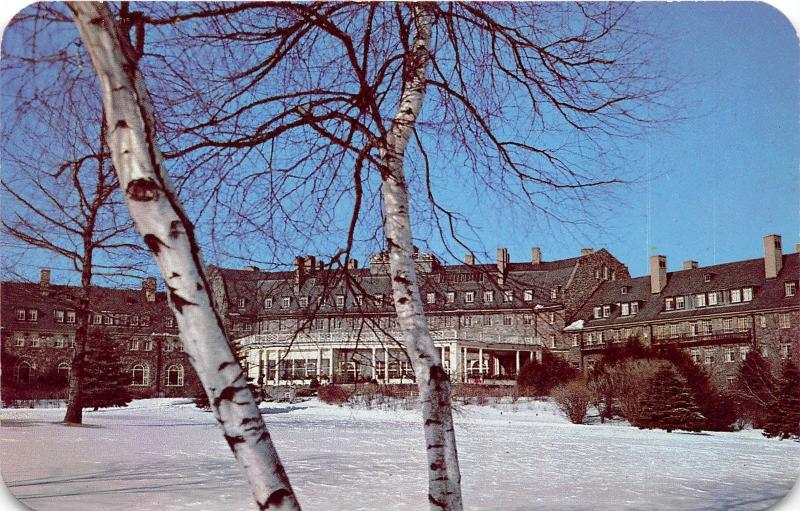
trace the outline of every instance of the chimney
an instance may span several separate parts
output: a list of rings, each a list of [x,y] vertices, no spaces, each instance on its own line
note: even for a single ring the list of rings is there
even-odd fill
[[[582,248],[580,252],[581,256],[584,256],[592,254],[594,252],[593,248]]]
[[[498,248],[496,252],[496,262],[498,274],[497,278],[499,287],[504,285],[505,276],[507,275],[509,259],[508,252],[507,248]]]
[[[470,253],[471,254],[466,254],[464,259],[464,263],[471,266],[475,264],[475,261],[474,254]]]
[[[295,259],[295,267],[293,287],[295,293],[299,293],[299,291],[305,280],[305,258],[302,256],[297,256]]]
[[[48,269],[40,269],[40,281],[39,285],[42,296],[48,296],[50,288],[50,283],[51,271]]]
[[[145,293],[146,301],[151,302],[155,302],[156,294],[157,283],[155,277],[146,277],[142,282],[142,289]]]
[[[316,268],[316,260],[314,256],[310,255],[306,255],[304,260],[305,274],[309,274],[313,273]]]
[[[660,255],[655,255],[650,257],[650,271],[651,293],[655,294],[659,293],[663,290],[667,283],[666,256]]]
[[[795,251],[796,253],[800,253],[800,243],[797,243],[795,246]]]
[[[698,268],[698,262],[693,260],[688,260],[683,262],[683,270],[687,270],[696,269]]]
[[[358,268],[358,260],[354,259],[349,259],[347,265],[347,269],[353,270]]]
[[[541,249],[538,247],[533,247],[531,251],[531,260],[532,264],[540,264],[541,262]]]
[[[763,238],[764,248],[764,254],[765,274],[767,279],[776,278],[782,267],[782,259],[781,236],[776,234],[768,235]]]
[[[251,265],[249,266],[245,266],[244,269],[245,270],[247,271],[258,272],[260,271],[260,268],[256,266]]]

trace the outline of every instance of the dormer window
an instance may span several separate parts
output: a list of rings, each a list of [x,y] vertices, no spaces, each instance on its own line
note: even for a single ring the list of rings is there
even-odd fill
[[[685,298],[682,296],[677,296],[679,297],[675,297],[675,308],[679,310],[685,309]]]
[[[494,301],[494,292],[492,291],[484,291],[483,296],[483,301],[486,303],[493,303]]]
[[[752,301],[753,297],[753,288],[751,287],[746,287],[745,289],[744,287],[742,291],[743,295],[743,301],[747,302]]]
[[[611,310],[611,306],[609,305],[605,305],[604,304],[602,313],[604,318],[606,318],[610,317]]]
[[[344,307],[345,305],[345,296],[343,295],[337,295],[336,298],[336,306],[339,307]]]
[[[790,297],[795,295],[797,290],[797,282],[793,281],[788,281],[786,282],[785,283],[785,295],[786,297]]]
[[[705,307],[706,305],[706,295],[701,293],[702,294],[696,294],[695,297],[695,306],[698,307]]]
[[[529,302],[533,301],[533,299],[534,293],[532,289],[525,289],[523,293],[523,299],[525,302]]]
[[[718,292],[710,292],[712,293],[708,293],[708,304],[709,306],[718,305],[720,302],[720,293]]]
[[[465,303],[474,303],[475,293],[474,291],[466,291],[465,294]]]
[[[378,306],[382,306],[384,302],[384,295],[382,294],[378,294],[374,296],[375,302],[375,304]]]
[[[598,319],[602,317],[602,307],[598,306],[595,306],[593,310],[595,320],[596,319]]]
[[[38,310],[36,309],[28,309],[27,312],[27,320],[33,322],[39,321],[38,320]]]
[[[620,308],[620,312],[621,316],[629,316],[630,314],[630,304],[628,303],[622,303]]]
[[[364,302],[363,295],[356,295],[355,298],[356,305],[359,307],[362,307]],[[302,296],[300,300],[301,302],[300,304],[302,308],[303,307],[305,306],[302,303]]]
[[[621,294],[625,295],[628,294],[629,287],[627,286],[622,286],[621,289]]]
[[[237,305],[239,309],[244,309],[246,304],[244,296],[237,299]]]
[[[669,297],[671,298],[665,298],[665,311],[669,311],[674,309],[674,298]]]
[[[507,303],[512,302],[514,298],[514,294],[513,290],[505,290],[503,296],[503,301]]]
[[[264,300],[264,309],[271,309],[273,306],[273,298],[271,297],[266,297]]]
[[[731,303],[740,303],[742,300],[742,293],[740,289],[734,289],[730,291],[730,299]]]
[[[435,304],[436,302],[436,296],[435,292],[428,292],[426,295],[426,302],[429,304]]]
[[[559,292],[560,290],[560,286],[556,286],[551,289],[551,298],[552,300],[556,300],[558,297]]]
[[[454,303],[456,298],[456,293],[451,291],[450,291],[446,293],[446,297],[447,303]]]
[[[639,310],[639,306],[638,302],[631,302],[631,309],[630,313],[631,315],[635,315],[637,314]]]
[[[707,282],[705,283],[711,282],[713,275],[714,274],[709,273],[705,273],[704,276],[704,282]]]
[[[19,309],[16,309],[16,317],[18,321],[25,321],[26,317],[26,310],[21,308],[17,308]]]
[[[291,297],[282,297],[281,306],[282,308],[286,309],[290,307],[291,305]]]

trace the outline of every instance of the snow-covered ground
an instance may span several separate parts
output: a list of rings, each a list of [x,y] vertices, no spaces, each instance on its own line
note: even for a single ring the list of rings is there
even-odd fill
[[[730,433],[694,434],[643,431],[624,425],[570,425],[548,402],[527,402],[516,405],[464,406],[456,418],[465,507],[472,510],[631,509],[764,509],[788,493],[800,474],[800,442],[767,440],[757,431]],[[64,409],[0,410],[2,476],[13,495],[35,510],[240,510],[253,508],[248,490],[211,414],[197,409],[186,400],[136,400],[128,408],[85,413],[86,427],[69,427],[59,424]],[[329,406],[315,400],[294,404],[264,404],[263,413],[303,507],[309,510],[427,510],[425,460],[418,410],[364,410]]]

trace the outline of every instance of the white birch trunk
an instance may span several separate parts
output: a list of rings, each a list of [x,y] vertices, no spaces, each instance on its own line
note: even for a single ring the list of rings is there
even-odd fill
[[[451,405],[450,382],[443,368],[439,351],[435,348],[424,313],[414,261],[407,189],[404,176],[403,162],[406,149],[425,96],[426,78],[433,19],[431,13],[420,3],[412,7],[415,30],[412,48],[406,59],[404,73],[404,87],[399,100],[398,109],[381,152],[383,168],[381,189],[384,206],[384,232],[389,253],[390,271],[395,307],[404,342],[414,369],[422,406],[429,475],[429,503],[432,510],[460,511],[462,507],[460,476]]]
[[[108,142],[120,184],[136,228],[154,255],[167,287],[170,303],[177,320],[181,338],[190,359],[207,393],[215,415],[224,432],[224,436],[245,474],[259,509],[296,510],[300,508],[240,366],[228,344],[221,319],[214,307],[208,281],[193,230],[163,166],[163,160],[156,142],[153,109],[127,35],[121,32],[106,4],[91,2],[68,2],[83,41],[90,55],[101,85],[108,129]]]

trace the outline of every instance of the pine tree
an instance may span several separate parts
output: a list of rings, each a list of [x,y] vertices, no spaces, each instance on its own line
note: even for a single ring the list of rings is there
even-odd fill
[[[778,383],[774,377],[769,363],[757,350],[748,354],[747,358],[741,363],[733,389],[732,388],[740,418],[752,420],[754,427],[763,427],[778,393]]]
[[[787,359],[782,368],[781,375],[778,385],[778,395],[775,404],[770,408],[764,428],[764,435],[768,437],[777,437],[781,439],[800,437],[800,371],[792,361]]]
[[[87,408],[101,408],[127,405],[132,399],[128,389],[130,381],[130,375],[125,372],[121,362],[118,344],[106,338],[101,338],[92,346],[92,350],[87,352],[84,383],[83,406]]]
[[[675,371],[672,367],[667,366],[659,370],[654,376],[650,382],[648,390],[643,400],[642,412],[635,425],[644,429],[658,428],[664,429],[668,432],[677,429],[689,431],[700,431],[705,420],[698,407],[688,385]]]

